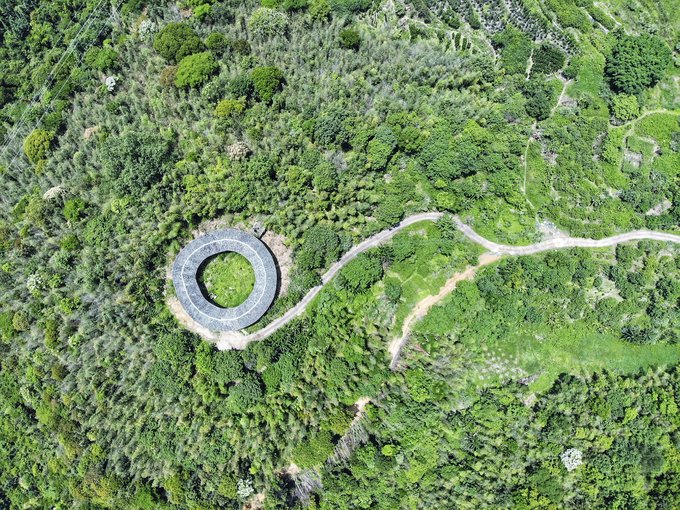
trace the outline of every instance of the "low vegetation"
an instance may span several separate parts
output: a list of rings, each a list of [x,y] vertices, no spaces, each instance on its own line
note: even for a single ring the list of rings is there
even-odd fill
[[[255,275],[251,263],[243,256],[234,252],[227,252],[213,257],[207,261],[201,269],[198,276],[199,283],[203,284],[208,298],[217,305],[225,308],[238,306],[245,301],[252,291],[255,283]]]

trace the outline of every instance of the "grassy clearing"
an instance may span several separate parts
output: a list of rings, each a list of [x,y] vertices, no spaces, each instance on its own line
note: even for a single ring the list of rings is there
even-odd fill
[[[413,236],[415,248],[413,255],[402,261],[395,261],[386,273],[384,279],[399,282],[401,289],[401,296],[399,301],[396,305],[395,317],[392,330],[399,331],[404,319],[418,302],[427,296],[435,294],[453,274],[465,268],[482,250],[477,245],[461,240],[453,245],[453,250],[445,255],[441,252],[442,245],[445,241],[435,223],[429,222],[421,222],[410,227],[399,235]],[[374,296],[382,294],[384,287],[380,285],[374,288]]]
[[[528,374],[541,374],[530,386],[533,391],[547,390],[555,379],[562,373],[584,375],[603,369],[623,373],[632,373],[642,368],[661,365],[672,365],[680,362],[680,347],[672,345],[633,345],[613,335],[594,332],[578,324],[556,330],[523,327],[521,331],[513,330],[501,341],[489,346],[488,356],[495,356],[502,360],[506,360],[511,369],[514,365]]]
[[[477,204],[469,211],[469,215],[473,217],[474,221],[470,222],[474,229],[481,235],[495,242],[517,245],[527,245],[537,241],[539,235],[536,229],[536,222],[534,214],[524,210],[514,209],[504,201],[495,199],[488,199]],[[527,184],[527,189],[531,185]]]
[[[245,301],[252,291],[255,283],[255,276],[252,266],[248,260],[238,253],[230,252],[216,255],[207,262],[199,273],[199,281],[204,287],[211,300],[217,305],[225,308],[238,306]]]
[[[433,357],[455,355],[466,359],[467,369],[459,375],[468,384],[483,388],[531,377],[529,389],[536,392],[548,389],[560,374],[586,375],[603,370],[619,373],[633,373],[651,366],[672,366],[680,363],[680,346],[671,342],[645,343],[632,343],[623,339],[622,324],[651,324],[644,309],[631,316],[631,309],[641,302],[649,301],[656,285],[655,278],[676,279],[675,261],[665,259],[664,263],[658,263],[655,255],[626,262],[618,260],[626,281],[642,267],[652,267],[634,288],[628,288],[626,299],[621,298],[619,286],[624,284],[624,276],[615,284],[605,277],[602,285],[595,287],[587,279],[581,283],[578,291],[573,282],[560,290],[534,293],[519,290],[536,276],[545,281],[564,277],[570,255],[562,255],[557,265],[545,264],[553,255],[534,257],[537,265],[522,266],[519,262],[508,259],[486,268],[472,282],[462,284],[440,305],[432,309],[414,329],[421,346]],[[618,262],[613,250],[597,250],[586,264],[593,268],[593,279],[604,276],[610,264]],[[619,311],[606,314],[599,302],[613,295]],[[488,292],[495,288],[486,302],[480,299],[481,288]],[[672,320],[662,327],[667,334],[676,327]],[[582,315],[578,319],[571,316],[580,306]],[[573,304],[579,302],[580,291],[586,296],[581,304]],[[579,255],[575,255],[581,263],[586,259]],[[622,260],[627,260],[624,255],[627,251],[621,250]],[[497,305],[488,306],[498,298]]]
[[[527,157],[526,194],[527,198],[536,208],[540,209],[551,201],[550,190],[546,171],[548,163],[545,160],[541,152],[541,145],[534,140],[530,140],[527,152]]]
[[[570,97],[581,99],[587,99],[591,106],[583,112],[591,116],[609,118],[609,113],[606,102],[602,99],[600,93],[604,79],[604,74],[605,60],[604,56],[591,45],[587,41],[584,45],[582,54],[574,58],[572,64],[577,70],[577,74],[572,85],[568,87],[567,92]]]
[[[657,141],[661,148],[668,149],[670,146],[671,137],[673,132],[680,132],[680,114],[676,113],[659,113],[646,116],[638,121],[635,125],[635,133],[642,137],[652,138]]]

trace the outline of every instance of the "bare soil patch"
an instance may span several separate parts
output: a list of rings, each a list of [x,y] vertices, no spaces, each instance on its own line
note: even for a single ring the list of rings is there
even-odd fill
[[[672,204],[670,200],[665,199],[660,203],[648,210],[645,214],[649,216],[659,216],[671,208]]]
[[[280,283],[279,296],[285,295],[290,284],[290,274],[293,263],[292,250],[286,244],[286,239],[283,235],[277,234],[269,230],[260,238],[267,246],[274,255],[279,271]]]
[[[85,129],[83,135],[83,136],[86,140],[89,139],[100,130],[100,126],[96,125],[97,126],[92,126]]]
[[[626,150],[624,154],[625,161],[626,159],[629,163],[637,168],[641,167],[643,155],[639,153]]]

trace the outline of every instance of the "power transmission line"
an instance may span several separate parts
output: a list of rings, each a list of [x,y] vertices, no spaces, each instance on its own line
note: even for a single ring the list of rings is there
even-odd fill
[[[58,73],[59,69],[66,60],[75,50],[80,38],[81,34],[93,24],[97,14],[105,0],[99,0],[99,2],[80,28],[58,61],[51,70],[40,89],[35,93],[30,103],[25,109],[18,121],[16,122],[8,139],[1,149],[3,159],[7,154],[8,148],[16,139],[19,133],[26,124],[28,115],[35,106],[42,101],[49,88],[53,83]],[[87,47],[85,51],[91,47],[101,34],[102,28],[97,36]],[[44,117],[44,113],[38,121],[39,123]],[[59,91],[63,90],[63,83]],[[67,84],[70,77],[65,80]],[[58,97],[57,93],[54,97]],[[12,164],[16,157],[12,160]]]

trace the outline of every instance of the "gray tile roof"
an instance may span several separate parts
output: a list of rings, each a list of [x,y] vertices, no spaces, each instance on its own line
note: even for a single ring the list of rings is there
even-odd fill
[[[230,331],[242,329],[254,323],[261,318],[270,306],[275,296],[278,283],[278,275],[273,257],[265,245],[258,239],[245,232],[234,229],[224,229],[211,232],[192,241],[180,251],[173,264],[172,277],[178,299],[189,315],[197,322],[213,331]],[[204,297],[197,280],[198,270],[205,260],[212,256],[223,252],[237,252],[249,260],[255,273],[255,282],[253,290],[246,300],[238,306],[230,308],[220,308]]]

